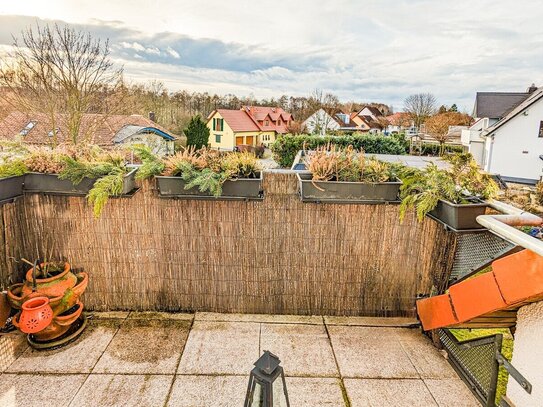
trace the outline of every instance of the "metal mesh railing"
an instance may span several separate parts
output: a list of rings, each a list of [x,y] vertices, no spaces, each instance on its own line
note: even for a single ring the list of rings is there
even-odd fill
[[[466,233],[458,235],[456,253],[450,277],[451,282],[457,282],[477,271],[499,258],[515,249],[516,245],[495,235],[490,232],[483,232],[481,233]]]
[[[459,342],[449,330],[442,328],[439,332],[441,342],[448,354],[449,360],[452,365],[460,376],[470,388],[475,395],[484,406],[495,406],[495,400],[499,366],[496,357],[497,352],[501,352],[502,340],[502,334]]]

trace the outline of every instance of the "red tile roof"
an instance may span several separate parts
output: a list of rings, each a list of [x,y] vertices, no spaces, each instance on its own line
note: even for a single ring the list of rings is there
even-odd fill
[[[252,106],[243,106],[240,110],[218,109],[216,110],[224,119],[234,132],[259,131],[273,131],[282,134],[287,133],[286,123],[294,119],[291,114],[278,107]],[[276,122],[281,117],[282,123],[278,126]],[[208,118],[210,121],[214,113],[213,111]],[[266,126],[266,120],[270,121]]]
[[[241,110],[217,109],[217,111],[224,119],[230,127],[234,132],[253,131],[260,131],[260,127],[245,111]]]
[[[140,115],[112,115],[106,116],[99,114],[84,114],[79,133],[79,139],[105,147],[114,145],[113,139],[118,132],[124,127],[128,125],[157,128],[161,131],[176,137],[168,131],[156,123],[145,117]],[[53,126],[50,116],[44,113],[35,113],[11,112],[4,120],[0,122],[0,138],[12,139],[21,135],[21,131],[27,126],[29,122],[35,122],[34,126],[27,134],[23,136],[23,140],[32,144],[48,144],[51,140],[49,133],[53,130]],[[66,115],[57,113],[54,126],[58,129],[57,136],[59,142],[69,141],[70,136],[66,124]]]

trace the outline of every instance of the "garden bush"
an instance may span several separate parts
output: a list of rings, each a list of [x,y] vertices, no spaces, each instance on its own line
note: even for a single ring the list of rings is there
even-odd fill
[[[363,151],[368,154],[406,154],[405,147],[401,142],[394,138],[379,135],[359,134],[338,136],[290,135],[279,136],[271,147],[275,161],[282,167],[286,167],[290,168],[298,151],[304,149],[313,150],[321,146],[332,145],[345,148],[351,145],[354,149]]]

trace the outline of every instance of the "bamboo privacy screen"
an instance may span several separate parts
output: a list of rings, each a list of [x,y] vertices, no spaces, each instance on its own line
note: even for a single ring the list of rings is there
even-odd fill
[[[439,285],[447,279],[454,253],[455,238],[437,223],[427,219],[419,225],[411,215],[400,226],[396,205],[347,205],[302,203],[297,195],[296,176],[292,173],[265,172],[264,180],[265,200],[260,202],[178,200],[158,198],[153,183],[146,183],[133,198],[111,199],[101,217],[95,220],[84,198],[37,195],[28,195],[16,202],[1,207],[0,264],[4,285],[10,275],[13,281],[22,279],[22,266],[14,260],[47,255],[50,251],[90,273],[90,281],[84,300],[87,307],[98,310],[179,310],[258,313],[414,316],[415,295],[428,293],[433,285]]]

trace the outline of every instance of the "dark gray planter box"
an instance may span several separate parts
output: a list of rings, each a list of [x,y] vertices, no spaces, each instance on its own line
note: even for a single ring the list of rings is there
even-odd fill
[[[329,181],[312,181],[312,175],[308,173],[298,173],[299,189],[302,201],[307,202],[338,203],[357,203],[366,204],[377,203],[398,202],[399,189],[402,184],[400,181],[393,182],[373,183]],[[320,191],[317,186],[321,189]]]
[[[75,185],[69,180],[59,179],[58,175],[54,174],[29,173],[25,175],[24,188],[24,192],[29,193],[43,193],[50,194],[73,195],[87,195],[94,185],[97,179],[84,178],[79,184]],[[122,196],[128,194],[136,188],[135,175],[137,170],[135,168],[124,176]]]
[[[14,176],[0,179],[0,203],[8,201],[23,195],[23,190],[24,176]]]
[[[185,189],[186,182],[181,177],[161,176],[155,176],[158,186],[159,196],[167,198],[198,199],[231,200],[259,200],[263,199],[262,184],[262,174],[260,171],[258,178],[250,179],[246,179],[226,180],[222,187],[222,196],[215,197],[208,192],[200,192],[198,188],[194,187],[189,189]]]
[[[428,214],[432,217],[456,230],[482,229],[483,228],[476,220],[477,216],[484,215],[486,211],[487,203],[480,201],[468,204],[455,204],[441,199],[435,209],[434,209]]]

